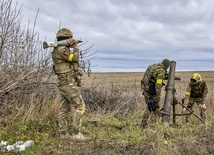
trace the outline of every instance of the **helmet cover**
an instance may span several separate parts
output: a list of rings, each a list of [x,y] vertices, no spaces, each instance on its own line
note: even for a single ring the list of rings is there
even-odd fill
[[[71,38],[73,37],[73,33],[68,29],[67,28],[63,28],[59,30],[56,35],[56,38],[66,37]]]
[[[201,82],[202,80],[202,78],[200,74],[198,73],[194,73],[192,76],[191,81],[196,82]]]
[[[170,65],[170,60],[166,59],[165,58],[162,62],[163,65],[165,69],[168,69]]]

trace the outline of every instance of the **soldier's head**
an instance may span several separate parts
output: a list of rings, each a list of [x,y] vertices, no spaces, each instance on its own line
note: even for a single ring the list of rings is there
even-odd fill
[[[56,35],[57,41],[68,39],[73,37],[73,34],[69,29],[65,28],[61,28],[57,33]]]
[[[196,86],[200,84],[202,82],[202,78],[200,74],[199,73],[195,73],[192,75],[191,82],[194,84],[192,85],[196,85]]]
[[[170,64],[170,60],[166,59],[163,59],[162,62],[163,65],[165,70],[167,70],[169,68]]]

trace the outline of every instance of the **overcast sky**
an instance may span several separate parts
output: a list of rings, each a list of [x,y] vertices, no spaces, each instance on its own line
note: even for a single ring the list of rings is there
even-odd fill
[[[81,39],[88,42],[84,45],[84,49],[94,44],[89,53],[96,52],[96,58],[91,60],[92,66],[92,72],[138,72],[145,71],[146,67],[151,64],[162,61],[162,59],[167,58],[176,62],[176,71],[195,71],[210,70],[214,71],[214,0],[59,0],[37,0],[33,1],[25,0],[18,0],[19,7],[23,4],[23,22],[26,23],[30,19],[32,25],[39,9],[36,26],[36,30],[39,34],[41,40],[54,41],[56,33],[60,27],[65,27],[71,29],[76,39]],[[14,0],[13,3],[17,2]]]

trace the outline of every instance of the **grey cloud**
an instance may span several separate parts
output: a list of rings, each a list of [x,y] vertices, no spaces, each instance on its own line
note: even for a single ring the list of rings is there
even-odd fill
[[[48,0],[44,1],[40,0],[30,2],[26,0],[20,0],[19,3],[24,3],[24,16],[33,20],[36,14],[37,9],[40,9],[36,27],[38,32],[40,33],[41,39],[46,38],[51,41],[55,39],[55,35],[59,27],[67,27],[72,30],[76,38],[81,38],[85,41],[88,41],[86,47],[95,44],[91,51],[96,51],[97,58],[91,62],[99,65],[96,70],[104,71],[109,70],[120,71],[124,70],[123,66],[130,71],[135,70],[140,70],[149,64],[167,57],[178,62],[178,67],[180,70],[185,69],[193,70],[198,69],[213,69],[212,61],[214,60],[214,56],[213,52],[214,48],[214,38],[212,34],[214,33],[214,24],[213,20],[214,16],[214,1],[210,0],[152,0],[104,0],[83,0],[75,1],[63,0],[59,1],[53,0]],[[131,65],[127,65],[128,60]],[[133,66],[132,68],[127,66]]]

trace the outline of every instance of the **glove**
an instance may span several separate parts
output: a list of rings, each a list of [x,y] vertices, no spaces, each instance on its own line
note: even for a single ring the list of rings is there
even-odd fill
[[[72,48],[76,48],[77,46],[77,42],[72,38],[71,37],[68,41],[69,46]]]

